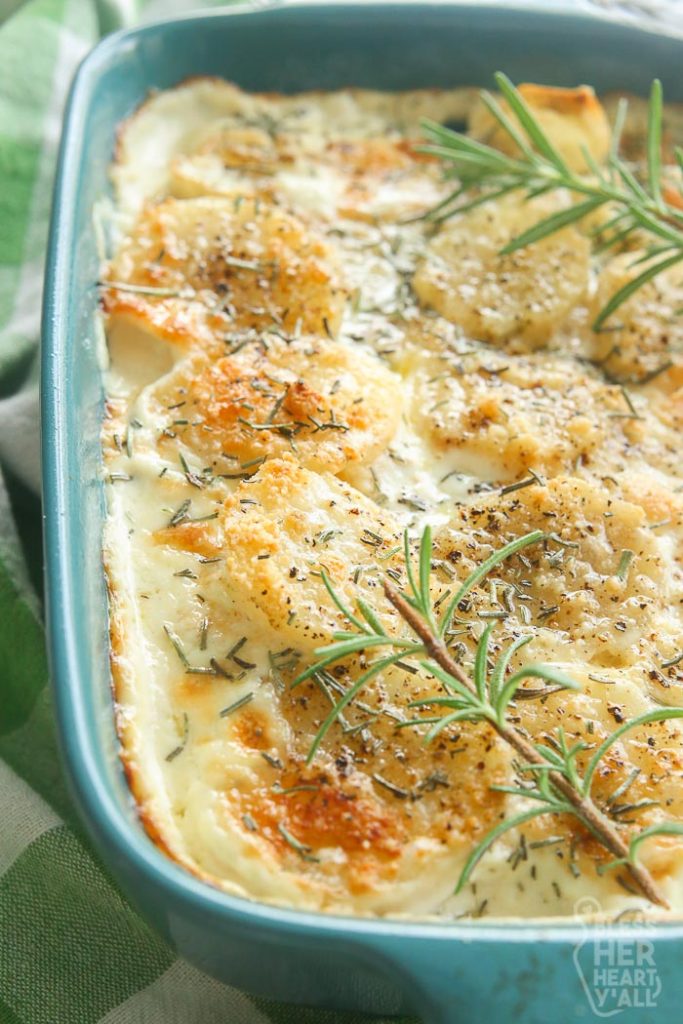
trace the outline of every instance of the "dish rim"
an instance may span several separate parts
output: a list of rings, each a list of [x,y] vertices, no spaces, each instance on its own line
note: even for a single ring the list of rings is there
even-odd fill
[[[157,20],[135,28],[120,30],[102,39],[83,60],[74,77],[65,111],[55,181],[45,274],[42,327],[41,382],[41,422],[43,479],[46,619],[51,676],[63,761],[82,817],[98,841],[130,864],[144,882],[161,888],[171,897],[204,913],[229,919],[237,925],[261,925],[292,937],[334,939],[338,937],[429,939],[445,942],[551,942],[574,945],[586,936],[586,924],[569,918],[497,919],[465,922],[352,916],[289,908],[230,894],[198,877],[163,853],[140,825],[131,823],[99,768],[96,755],[96,736],[89,728],[80,694],[85,686],[79,664],[73,620],[76,603],[75,583],[68,564],[76,539],[71,510],[75,505],[68,464],[70,448],[76,441],[69,426],[59,387],[67,371],[65,338],[72,324],[69,308],[69,262],[77,247],[75,229],[79,199],[74,185],[85,154],[80,126],[85,122],[94,84],[110,58],[134,46],[135,41],[171,24],[207,23],[249,13],[253,17],[286,6],[315,11],[380,6],[373,0],[314,2],[295,0],[284,5],[275,3],[256,9],[249,3]],[[508,12],[542,14],[551,22],[554,17],[626,23],[609,10],[578,11],[559,0],[516,0],[505,5]],[[594,924],[608,938],[647,936],[669,941],[683,939],[683,919]],[[640,32],[683,38],[674,27],[627,22]],[[453,6],[501,11],[498,3],[458,0]],[[398,0],[398,6],[443,9],[446,4]]]

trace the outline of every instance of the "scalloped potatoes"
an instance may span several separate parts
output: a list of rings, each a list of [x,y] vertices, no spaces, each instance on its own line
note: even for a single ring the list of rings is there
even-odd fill
[[[502,145],[471,89],[384,94],[360,90],[286,97],[247,95],[227,83],[207,78],[155,95],[123,126],[113,174],[118,202],[114,252],[103,274],[103,310],[111,351],[103,445],[109,511],[104,547],[111,608],[112,663],[122,755],[143,820],[154,840],[189,870],[228,891],[277,904],[334,912],[409,917],[568,916],[579,897],[592,896],[608,915],[644,905],[599,866],[592,840],[569,821],[541,818],[502,839],[481,862],[475,882],[454,895],[455,882],[474,845],[514,809],[512,753],[489,726],[459,721],[428,744],[410,723],[416,701],[439,694],[438,683],[418,661],[401,660],[357,685],[376,655],[366,651],[291,685],[346,623],[343,609],[365,599],[394,630],[405,628],[384,596],[383,581],[405,587],[404,530],[411,553],[425,523],[435,530],[432,600],[446,602],[469,573],[508,540],[540,527],[545,539],[506,562],[459,603],[446,639],[454,658],[470,673],[477,640],[491,623],[491,657],[526,637],[532,655],[575,677],[581,690],[542,695],[525,685],[513,703],[514,723],[533,739],[562,725],[569,741],[595,745],[628,717],[682,699],[683,511],[680,441],[683,337],[672,316],[681,282],[676,272],[631,299],[615,332],[595,335],[590,320],[634,253],[596,260],[586,223],[507,256],[499,251],[514,235],[567,204],[568,196],[543,196],[526,203],[516,194],[437,224],[420,218],[452,190],[437,161],[420,153],[420,119],[465,120],[493,145]],[[675,722],[640,729],[615,746],[596,779],[596,796],[605,806],[623,786],[642,826],[681,814],[682,731]],[[605,156],[607,116],[591,91],[527,86],[525,94],[572,165]],[[683,906],[683,869],[677,848],[660,836],[643,853],[677,913]],[[345,706],[311,760],[311,744],[338,702]]]

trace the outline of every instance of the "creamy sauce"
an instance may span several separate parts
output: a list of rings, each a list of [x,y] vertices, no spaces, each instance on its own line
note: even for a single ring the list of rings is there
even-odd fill
[[[399,565],[403,529],[416,536],[427,522],[435,530],[436,586],[441,594],[507,540],[540,526],[561,538],[478,588],[459,641],[466,666],[487,615],[501,619],[496,642],[530,634],[533,660],[549,662],[583,684],[580,692],[518,703],[515,720],[533,737],[563,724],[570,739],[597,742],[622,720],[664,703],[683,704],[683,662],[676,663],[681,637],[683,494],[679,433],[683,417],[683,338],[670,313],[680,299],[680,272],[630,302],[608,358],[590,325],[604,277],[624,269],[594,263],[585,235],[571,228],[503,267],[496,252],[531,212],[517,197],[435,228],[416,218],[448,194],[437,164],[416,154],[420,119],[461,120],[472,104],[472,90],[392,96],[360,91],[282,98],[248,96],[222,82],[207,78],[152,97],[122,129],[115,167],[114,251],[103,300],[110,354],[103,441],[109,510],[104,547],[111,598],[112,660],[122,754],[146,828],[171,857],[226,891],[276,904],[362,915],[538,917],[571,915],[579,898],[593,896],[607,915],[648,907],[611,872],[599,873],[600,851],[567,821],[541,818],[495,843],[461,894],[452,891],[473,844],[525,803],[489,788],[513,781],[512,754],[486,726],[463,725],[425,747],[420,732],[396,726],[414,713],[408,704],[435,689],[423,672],[393,668],[360,693],[307,767],[306,753],[331,704],[360,673],[357,663],[322,685],[289,686],[342,623],[321,581],[324,568],[351,605],[359,594],[379,601],[382,573]],[[683,818],[681,728],[669,721],[637,732],[617,749],[597,784],[603,801],[637,768],[628,801],[656,801],[638,814],[638,825]],[[674,838],[646,843],[642,855],[677,914],[683,907],[683,858]],[[636,381],[669,362],[649,383],[614,384],[615,375]],[[635,553],[624,579],[616,571],[624,549]],[[533,473],[539,482],[510,490]]]

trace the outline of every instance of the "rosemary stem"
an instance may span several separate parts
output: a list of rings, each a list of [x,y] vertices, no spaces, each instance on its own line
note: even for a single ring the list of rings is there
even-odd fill
[[[583,795],[559,772],[548,770],[548,778],[553,786],[575,809],[577,816],[608,850],[624,862],[634,881],[645,896],[653,903],[668,909],[669,905],[658,889],[649,871],[631,859],[628,845],[610,821],[599,809],[588,794]],[[476,692],[468,676],[452,657],[440,637],[433,631],[422,617],[390,582],[384,580],[384,591],[387,598],[399,614],[420,639],[427,653],[441,668],[469,690],[476,697]],[[490,723],[502,739],[520,754],[526,763],[547,766],[547,762],[530,742],[513,727],[491,718]]]

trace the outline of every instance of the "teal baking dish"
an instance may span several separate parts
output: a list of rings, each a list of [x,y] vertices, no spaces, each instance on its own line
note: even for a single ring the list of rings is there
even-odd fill
[[[493,1018],[501,1024],[619,1015],[624,1022],[679,1021],[683,999],[683,923],[648,927],[623,922],[598,931],[576,924],[462,922],[429,924],[349,919],[282,910],[230,897],[190,876],[157,849],[141,828],[118,760],[111,705],[106,596],[101,563],[101,533],[104,511],[98,438],[102,408],[99,343],[94,324],[98,262],[91,216],[94,201],[104,194],[117,124],[155,87],[164,88],[192,75],[222,75],[249,89],[287,91],[360,85],[386,89],[487,83],[498,67],[514,78],[570,85],[588,80],[601,90],[620,88],[645,94],[653,76],[662,78],[668,99],[683,100],[683,39],[672,30],[620,22],[576,8],[522,4],[356,4],[317,3],[246,10],[242,8],[173,20],[110,36],[89,55],[76,75],[66,116],[56,186],[46,276],[43,330],[42,417],[48,622],[53,683],[63,753],[74,796],[97,848],[129,897],[179,953],[219,979],[273,999],[381,1014],[417,1013],[432,1024]],[[646,972],[629,987],[623,973],[615,994],[602,995],[600,971],[625,950]]]

